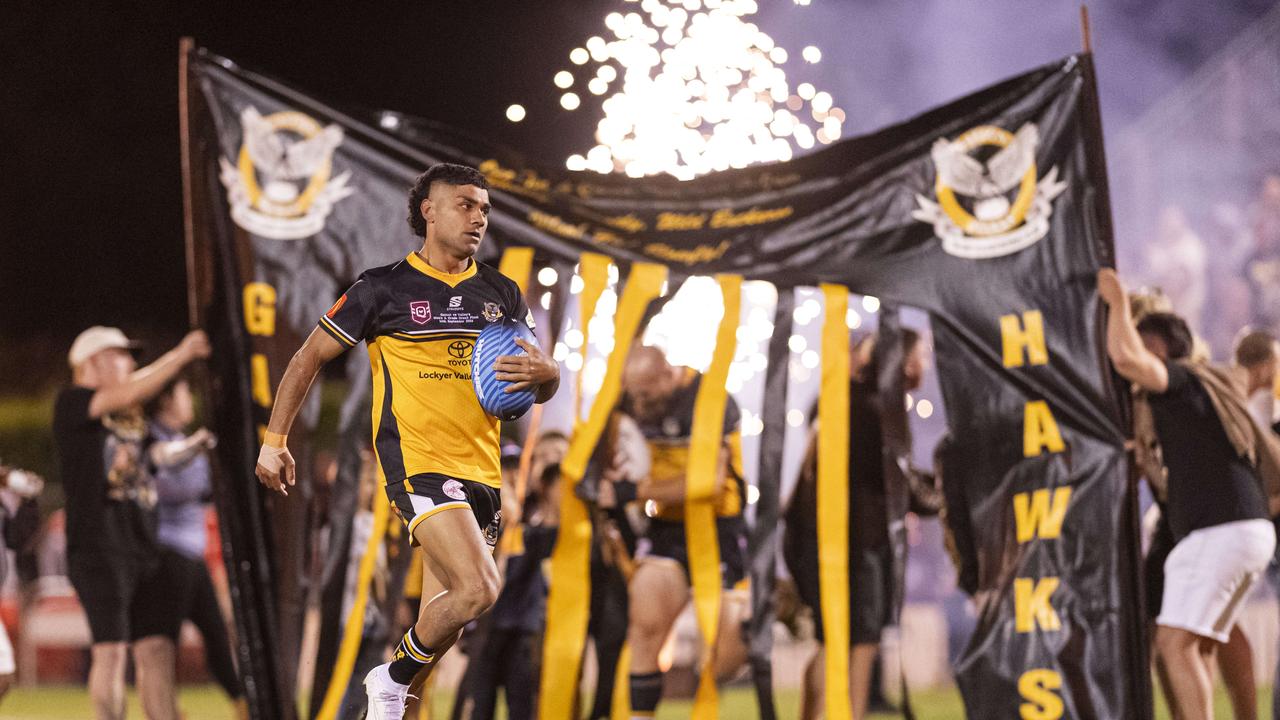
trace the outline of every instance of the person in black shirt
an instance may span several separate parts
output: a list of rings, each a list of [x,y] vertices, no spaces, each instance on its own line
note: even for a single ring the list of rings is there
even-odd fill
[[[177,347],[144,368],[136,369],[132,343],[119,329],[97,326],[80,333],[67,356],[73,371],[73,384],[61,391],[56,400],[53,424],[65,497],[68,574],[88,618],[92,639],[89,691],[98,718],[124,718],[126,652],[131,646],[143,708],[149,718],[167,720],[177,718],[174,688],[175,658],[174,639],[181,619],[167,600],[164,559],[155,538],[153,511],[157,493],[143,457],[147,428],[140,406],[161,391],[188,363],[209,356],[210,346],[203,331],[191,331]]]
[[[867,335],[851,351],[849,434],[849,532],[848,536],[850,633],[850,686],[852,718],[865,717],[877,691],[872,680],[882,632],[893,623],[892,608],[895,586],[890,526],[903,518],[890,516],[884,464],[883,415],[877,376],[879,371],[873,356],[875,335]],[[822,623],[819,584],[819,540],[817,530],[817,432],[815,423],[797,483],[785,513],[783,555],[802,602],[812,610],[815,626],[815,638],[819,644],[806,667],[800,717],[815,718],[824,715],[824,676],[825,631]],[[926,368],[925,349],[919,333],[905,328],[902,337],[904,391],[919,389]],[[809,416],[817,420],[816,405]]]
[[[1277,541],[1258,473],[1233,447],[1208,392],[1188,363],[1193,341],[1185,322],[1170,313],[1152,313],[1133,325],[1127,294],[1114,270],[1104,269],[1098,273],[1098,292],[1110,308],[1107,329],[1107,351],[1119,375],[1136,384],[1147,396],[1166,472],[1168,523],[1175,544],[1165,563],[1165,584],[1156,632],[1156,650],[1168,673],[1170,693],[1179,716],[1191,720],[1213,717],[1211,663],[1218,645],[1227,641],[1250,587],[1269,562]]]

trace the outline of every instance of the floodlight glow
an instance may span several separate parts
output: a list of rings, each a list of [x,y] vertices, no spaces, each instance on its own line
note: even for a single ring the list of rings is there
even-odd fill
[[[521,122],[526,116],[526,110],[521,104],[511,104],[506,111],[506,116],[509,121],[514,122]]]

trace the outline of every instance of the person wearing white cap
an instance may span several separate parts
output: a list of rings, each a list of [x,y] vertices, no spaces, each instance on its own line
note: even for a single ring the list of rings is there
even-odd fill
[[[55,405],[53,426],[66,501],[68,574],[88,618],[92,639],[89,690],[97,718],[124,718],[125,708],[125,671],[130,645],[136,668],[138,689],[146,716],[155,720],[178,718],[174,686],[176,624],[182,621],[169,607],[154,531],[155,488],[142,453],[148,428],[140,406],[161,391],[188,363],[208,357],[211,348],[204,331],[190,331],[177,347],[139,370],[132,352],[138,346],[117,328],[95,326],[79,334],[68,353],[74,382],[60,392]]]

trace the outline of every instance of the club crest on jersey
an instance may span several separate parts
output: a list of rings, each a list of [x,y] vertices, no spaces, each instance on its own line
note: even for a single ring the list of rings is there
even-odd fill
[[[1035,243],[1048,233],[1053,200],[1067,188],[1067,182],[1059,181],[1057,166],[1050,168],[1043,178],[1038,179],[1036,159],[1039,137],[1037,125],[1027,122],[1014,132],[990,125],[974,127],[952,140],[937,138],[931,149],[931,157],[936,168],[935,201],[920,195],[916,196],[918,207],[911,215],[917,220],[932,224],[945,252],[954,256],[975,259],[993,258],[1015,253]]]
[[[220,179],[227,191],[233,221],[246,231],[269,239],[288,240],[309,237],[321,231],[334,204],[353,193],[355,189],[348,186],[350,171],[332,178],[332,155],[345,137],[342,128],[335,124],[325,126],[303,113],[287,110],[263,116],[254,106],[247,106],[240,113],[242,140],[236,159],[220,158]]]
[[[466,495],[465,490],[462,484],[458,480],[450,479],[444,482],[442,486],[442,492],[447,496],[456,500],[466,500]]]
[[[430,301],[413,301],[409,304],[411,319],[418,324],[425,324],[432,319],[432,315]]]
[[[503,316],[503,312],[497,303],[489,302],[485,302],[482,314],[485,319],[491,323],[500,320]]]

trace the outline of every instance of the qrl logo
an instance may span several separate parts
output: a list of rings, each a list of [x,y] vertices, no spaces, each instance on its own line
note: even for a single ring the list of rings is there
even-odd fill
[[[416,324],[424,324],[431,320],[432,315],[429,301],[415,301],[410,303],[410,309],[411,317]]]

